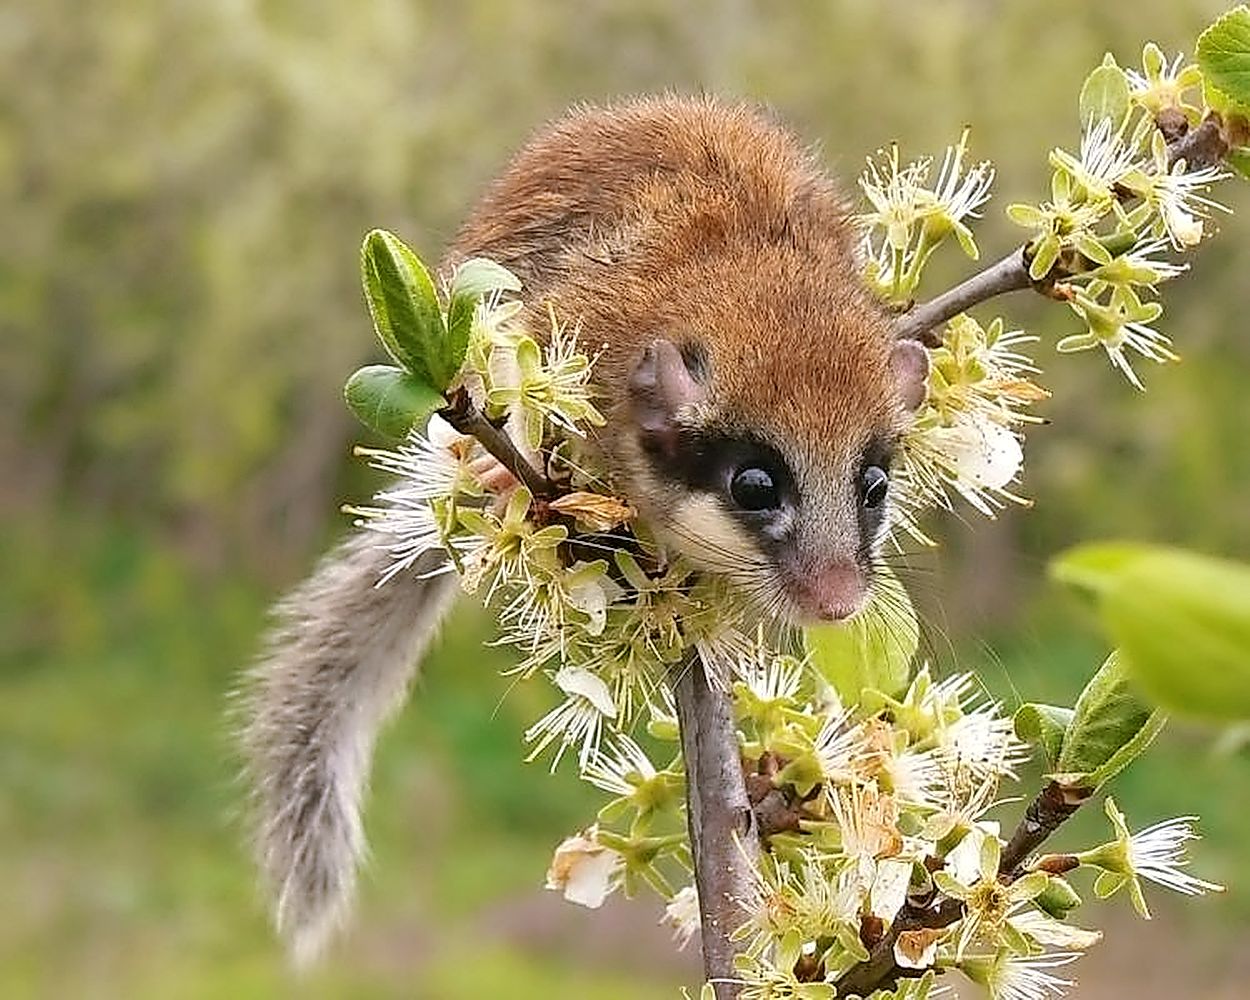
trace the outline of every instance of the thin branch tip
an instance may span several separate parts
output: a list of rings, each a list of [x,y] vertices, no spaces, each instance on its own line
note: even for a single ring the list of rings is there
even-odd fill
[[[1002,258],[950,289],[925,302],[914,305],[895,319],[891,330],[895,339],[914,339],[931,348],[941,345],[940,327],[961,313],[998,295],[1031,287],[1043,294],[1062,301],[1064,297],[1055,290],[1066,274],[1056,270],[1042,280],[1033,280],[1029,274],[1029,262],[1026,246],[1019,246]],[[1225,117],[1214,111],[1192,129],[1184,118],[1162,116],[1155,122],[1168,141],[1168,165],[1185,160],[1187,173],[1225,164],[1237,141],[1250,137],[1250,124],[1240,116]]]
[[[915,306],[895,320],[892,329],[894,339],[915,339],[930,347],[938,346],[942,340],[936,331],[946,322],[976,305],[1006,292],[1026,289],[1032,286],[1023,247],[1018,247],[1001,259],[952,288],[928,301]]]
[[[449,394],[447,406],[437,412],[455,431],[473,437],[536,497],[547,498],[554,496],[557,490],[554,484],[525,458],[507,434],[487,418],[463,386]]]
[[[903,972],[897,965],[893,947],[901,932],[923,928],[942,928],[954,923],[964,915],[964,904],[958,899],[942,898],[936,905],[918,906],[910,902],[905,904],[888,932],[869,949],[869,958],[848,970],[835,984],[838,997],[856,994],[865,996],[897,979]],[[1052,780],[1041,791],[1030,805],[1002,852],[999,871],[1001,878],[1012,881],[1024,874],[1024,864],[1039,847],[1091,797],[1093,790],[1064,786]]]

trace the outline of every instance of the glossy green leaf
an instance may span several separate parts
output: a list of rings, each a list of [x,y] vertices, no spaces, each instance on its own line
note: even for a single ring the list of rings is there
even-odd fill
[[[1038,703],[1026,703],[1015,712],[1013,721],[1016,735],[1027,743],[1041,748],[1052,767],[1058,763],[1066,731],[1074,715],[1074,709]]]
[[[445,404],[442,394],[416,376],[397,367],[382,365],[372,365],[360,369],[351,376],[344,389],[344,397],[350,409],[363,423],[385,435],[395,438],[403,438],[412,427]]]
[[[1225,115],[1243,112],[1246,106],[1238,102],[1218,88],[1209,79],[1204,79],[1202,85],[1202,98],[1207,109]]]
[[[453,358],[433,282],[419,258],[395,235],[383,230],[374,230],[366,235],[361,252],[362,281],[376,331],[390,355],[399,365],[440,391],[447,387],[457,372],[463,356]]]
[[[1091,787],[1098,788],[1114,777],[1145,752],[1165,725],[1168,716],[1160,709],[1154,709],[1132,736],[1104,761],[1092,774]],[[1124,655],[1121,650],[1120,657]]]
[[[519,278],[505,267],[487,258],[477,257],[465,261],[456,268],[450,283],[447,322],[449,356],[458,369],[465,355],[477,306],[482,297],[497,291],[517,292],[522,288]]]
[[[1167,548],[1119,543],[1081,547],[1063,556],[1053,567],[1056,577],[1077,584],[1095,595],[1103,624],[1112,640],[1122,648],[1125,661],[1148,695],[1169,710],[1200,717],[1225,720],[1250,719],[1250,566]]]
[[[892,575],[883,572],[876,581],[877,595],[864,611],[846,623],[812,626],[805,629],[805,644],[813,665],[848,704],[858,703],[864,690],[871,689],[893,696],[905,690],[910,676],[910,665],[919,644],[919,628],[913,607],[904,588]]]
[[[1124,658],[1113,652],[1081,693],[1063,739],[1061,750],[1054,768],[1063,783],[1082,788],[1096,788],[1126,766],[1148,746],[1163,724],[1163,715],[1152,709],[1134,690]]]
[[[1104,58],[1104,62],[1089,74],[1081,89],[1079,99],[1079,110],[1082,126],[1087,129],[1104,119],[1110,119],[1113,128],[1118,128],[1128,114],[1130,106],[1130,86],[1126,75],[1109,52]]]
[[[1197,46],[1197,61],[1207,82],[1217,88],[1237,104],[1250,106],[1250,7],[1241,5],[1223,15],[1200,35]]]

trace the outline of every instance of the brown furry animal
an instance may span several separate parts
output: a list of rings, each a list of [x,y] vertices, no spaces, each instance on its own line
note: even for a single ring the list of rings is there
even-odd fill
[[[667,97],[578,110],[536,135],[491,186],[455,242],[445,267],[471,255],[491,256],[521,277],[530,310],[547,307],[578,324],[583,343],[605,345],[595,373],[609,420],[597,439],[617,490],[638,508],[657,536],[708,572],[728,574],[771,615],[792,621],[847,618],[863,605],[870,587],[872,558],[884,528],[890,456],[907,416],[923,397],[924,353],[916,344],[892,344],[885,316],[859,281],[852,229],[833,184],[793,137],[754,108],[709,100]],[[358,534],[329,556],[278,608],[279,623],[252,678],[245,743],[258,808],[260,864],[273,892],[277,925],[301,959],[314,955],[347,913],[364,844],[359,812],[375,737],[386,717],[400,705],[420,658],[457,587],[449,576],[418,578],[423,565],[376,588],[389,556]]]

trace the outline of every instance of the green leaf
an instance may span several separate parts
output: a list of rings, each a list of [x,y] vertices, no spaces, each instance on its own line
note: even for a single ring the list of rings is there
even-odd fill
[[[1103,624],[1147,694],[1168,709],[1193,716],[1223,720],[1250,719],[1250,566],[1163,547],[1119,543],[1081,547],[1064,555],[1052,568],[1056,577],[1076,584],[1095,594]]]
[[[1177,551],[1158,550],[1128,564],[1119,582],[1103,599],[1102,617],[1109,632],[1123,648],[1144,689],[1161,704],[1181,713],[1215,719],[1234,720],[1250,718],[1250,566]]]
[[[463,356],[453,358],[433,281],[419,258],[396,235],[383,230],[374,230],[366,235],[361,252],[362,281],[375,328],[387,351],[398,364],[441,392],[456,375]]]
[[[519,278],[505,267],[487,258],[477,257],[465,261],[456,268],[450,285],[447,324],[450,356],[458,369],[466,352],[476,308],[482,297],[496,291],[518,292],[522,287]]]
[[[373,365],[361,368],[350,377],[344,389],[344,397],[350,409],[363,423],[385,435],[395,438],[403,438],[414,425],[444,405],[445,400],[440,392],[413,374],[392,366]]]
[[[1130,88],[1126,74],[1116,63],[1112,55],[1107,53],[1102,64],[1090,73],[1081,89],[1079,99],[1079,112],[1083,128],[1088,129],[1104,119],[1110,119],[1114,130],[1119,127],[1129,112],[1130,104]]]
[[[1078,699],[1054,768],[1064,784],[1093,790],[1120,771],[1146,748],[1162,726],[1164,718],[1138,697],[1131,685],[1128,669],[1122,657],[1113,652],[1086,686]]]
[[[1207,81],[1239,105],[1250,105],[1250,7],[1242,5],[1225,13],[1199,36],[1197,47],[1197,61]]]
[[[1142,557],[1147,548],[1139,543],[1123,542],[1109,542],[1082,545],[1065,552],[1050,564],[1050,575],[1058,581],[1096,595],[1103,594],[1118,582],[1127,566],[1132,562]]]
[[[1074,715],[1074,709],[1038,703],[1026,703],[1015,712],[1013,721],[1016,735],[1029,744],[1041,747],[1051,765],[1056,765],[1060,755],[1065,735]]]
[[[887,571],[879,575],[875,586],[879,595],[864,611],[846,623],[812,626],[805,629],[805,645],[813,665],[848,704],[858,704],[865,689],[873,689],[891,696],[900,694],[907,686],[910,675],[910,664],[919,644],[919,626],[910,600],[905,590],[895,577]]]
[[[1241,104],[1215,86],[1209,79],[1204,79],[1202,83],[1202,95],[1204,103],[1208,111],[1215,111],[1222,115],[1235,114],[1244,111],[1246,106]]]

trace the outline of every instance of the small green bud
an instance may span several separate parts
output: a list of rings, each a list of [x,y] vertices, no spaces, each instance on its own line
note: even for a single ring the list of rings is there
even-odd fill
[[[1057,919],[1064,919],[1069,912],[1082,904],[1082,900],[1066,879],[1060,876],[1052,876],[1049,880],[1046,887],[1034,900],[1037,906],[1051,916]]]

